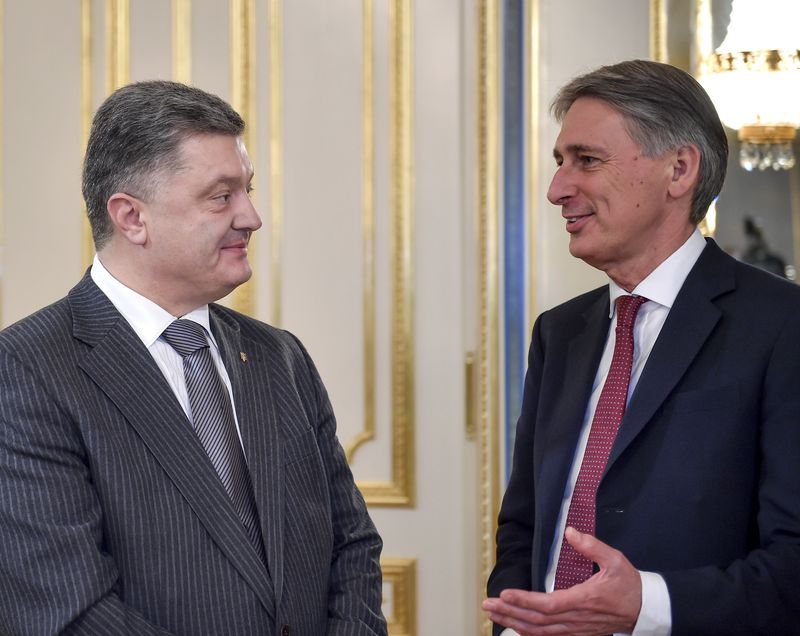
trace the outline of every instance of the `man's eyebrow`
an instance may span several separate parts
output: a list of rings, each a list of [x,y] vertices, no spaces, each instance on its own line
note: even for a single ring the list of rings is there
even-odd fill
[[[214,190],[221,185],[226,185],[230,187],[237,187],[241,182],[241,177],[237,175],[220,175],[214,179],[203,189],[202,196],[205,196],[209,194]],[[249,175],[247,184],[248,186],[253,182],[254,174],[252,171]]]
[[[580,154],[585,153],[605,155],[605,150],[598,146],[593,146],[585,144],[569,144],[564,149],[565,152],[572,154]],[[553,148],[553,156],[557,159],[562,157],[562,153],[559,149]]]

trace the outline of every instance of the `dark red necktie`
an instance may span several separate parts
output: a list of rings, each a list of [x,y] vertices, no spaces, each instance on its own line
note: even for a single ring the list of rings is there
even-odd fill
[[[616,340],[610,368],[599,398],[592,422],[587,444],[567,515],[567,524],[581,532],[595,535],[596,496],[599,483],[604,471],[626,407],[634,350],[633,328],[638,310],[647,299],[643,297],[626,295],[618,298],[616,302],[617,317]],[[554,589],[565,589],[587,580],[592,574],[592,561],[579,554],[564,538],[557,563]]]

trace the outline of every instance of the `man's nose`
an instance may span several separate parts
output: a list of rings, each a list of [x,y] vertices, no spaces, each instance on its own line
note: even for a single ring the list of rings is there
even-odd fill
[[[237,216],[236,229],[245,229],[252,232],[257,230],[263,225],[262,220],[255,208],[252,201],[248,195],[243,201],[242,208]]]
[[[563,166],[559,166],[556,171],[552,179],[547,193],[547,197],[550,202],[555,205],[561,205],[570,197],[574,195],[574,185],[568,174],[567,169]]]

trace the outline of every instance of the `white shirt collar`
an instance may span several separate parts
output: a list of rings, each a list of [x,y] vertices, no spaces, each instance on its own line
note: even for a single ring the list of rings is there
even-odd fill
[[[641,296],[670,309],[687,277],[706,245],[706,242],[699,230],[696,229],[679,249],[674,252],[634,288],[632,294]],[[610,318],[614,316],[616,299],[628,293],[610,279],[609,283],[610,301]]]
[[[149,299],[128,287],[112,276],[104,266],[96,254],[91,269],[91,277],[95,283],[127,321],[144,344],[148,348],[158,339],[166,327],[177,318]],[[208,305],[203,305],[181,317],[196,322],[204,327],[207,334],[211,335]]]

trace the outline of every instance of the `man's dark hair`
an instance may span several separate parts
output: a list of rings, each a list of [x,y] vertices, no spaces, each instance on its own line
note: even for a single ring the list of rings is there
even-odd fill
[[[146,201],[152,196],[160,178],[180,167],[180,146],[184,140],[195,134],[211,133],[238,136],[244,132],[245,123],[230,105],[218,97],[194,87],[168,81],[147,81],[130,84],[117,90],[103,102],[94,117],[84,161],[82,188],[96,250],[101,249],[112,236],[113,228],[106,209],[108,199],[116,192],[125,192]]]
[[[709,206],[722,189],[727,166],[728,146],[724,128],[708,95],[699,83],[687,73],[670,65],[645,60],[634,60],[603,67],[574,79],[559,91],[551,106],[551,111],[558,121],[562,121],[572,104],[581,97],[590,97],[602,100],[618,111],[624,117],[630,137],[639,144],[645,156],[659,156],[670,150],[686,145],[694,145],[700,153],[699,180],[693,196],[690,219],[696,225],[704,218]]]

